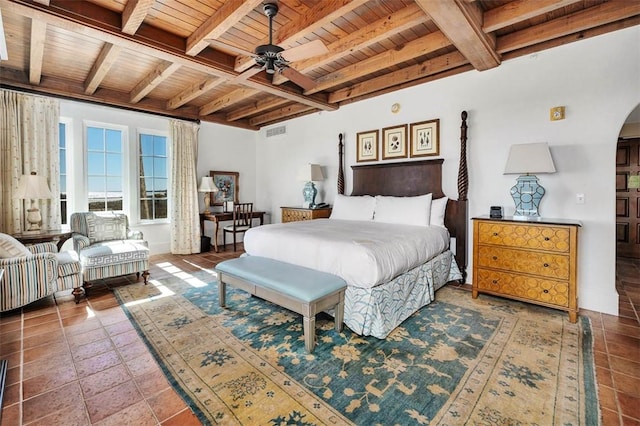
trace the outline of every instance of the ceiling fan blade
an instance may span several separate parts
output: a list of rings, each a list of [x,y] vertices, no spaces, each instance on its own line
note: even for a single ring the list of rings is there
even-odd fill
[[[307,76],[290,67],[286,67],[280,70],[281,74],[305,90],[311,90],[316,87],[316,83],[314,80]]]
[[[297,46],[287,49],[281,53],[282,57],[288,62],[293,62],[305,59],[322,54],[328,53],[328,49],[321,40],[316,40]]]
[[[246,80],[260,72],[264,69],[264,67],[254,66],[253,66],[240,74],[230,81],[232,83],[239,83],[242,81]]]

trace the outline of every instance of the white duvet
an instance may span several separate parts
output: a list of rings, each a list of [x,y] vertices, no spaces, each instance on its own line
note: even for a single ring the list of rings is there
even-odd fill
[[[447,229],[437,226],[423,227],[391,224],[369,221],[358,221],[326,219],[265,225],[253,228],[247,231],[244,237],[244,249],[250,255],[261,256],[299,265],[341,276],[350,285],[365,288],[369,288],[388,281],[431,259],[449,248],[449,234]]]

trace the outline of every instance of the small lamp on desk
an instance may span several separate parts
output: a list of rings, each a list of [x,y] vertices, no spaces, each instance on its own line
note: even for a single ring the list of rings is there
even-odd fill
[[[201,180],[200,187],[199,185],[198,192],[204,193],[204,203],[205,207],[204,214],[211,214],[210,207],[210,201],[211,193],[215,193],[219,191],[213,180],[213,177],[208,176],[204,176]]]
[[[14,195],[14,198],[31,200],[31,207],[27,211],[26,219],[29,224],[28,232],[35,232],[40,231],[42,219],[40,211],[36,203],[36,200],[41,199],[50,199],[54,197],[50,190],[46,180],[43,176],[38,176],[34,171],[29,175],[23,175],[20,179],[17,190]]]

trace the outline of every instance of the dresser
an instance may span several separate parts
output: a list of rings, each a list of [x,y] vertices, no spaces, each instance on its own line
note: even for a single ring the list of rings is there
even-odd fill
[[[480,292],[509,298],[567,311],[571,322],[577,322],[578,306],[577,284],[578,230],[581,225],[579,221],[559,219],[531,218],[524,219],[509,217],[498,219],[491,219],[487,216],[473,218],[473,272],[472,297],[477,298]]]
[[[330,207],[313,209],[298,207],[281,207],[282,223],[291,222],[309,220],[321,218],[329,218],[332,209]]]

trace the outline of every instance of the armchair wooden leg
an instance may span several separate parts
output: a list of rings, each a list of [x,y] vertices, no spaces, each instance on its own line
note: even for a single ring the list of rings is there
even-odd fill
[[[74,295],[76,304],[79,304],[80,299],[83,293],[85,293],[81,287],[77,287],[73,289],[72,294]]]

